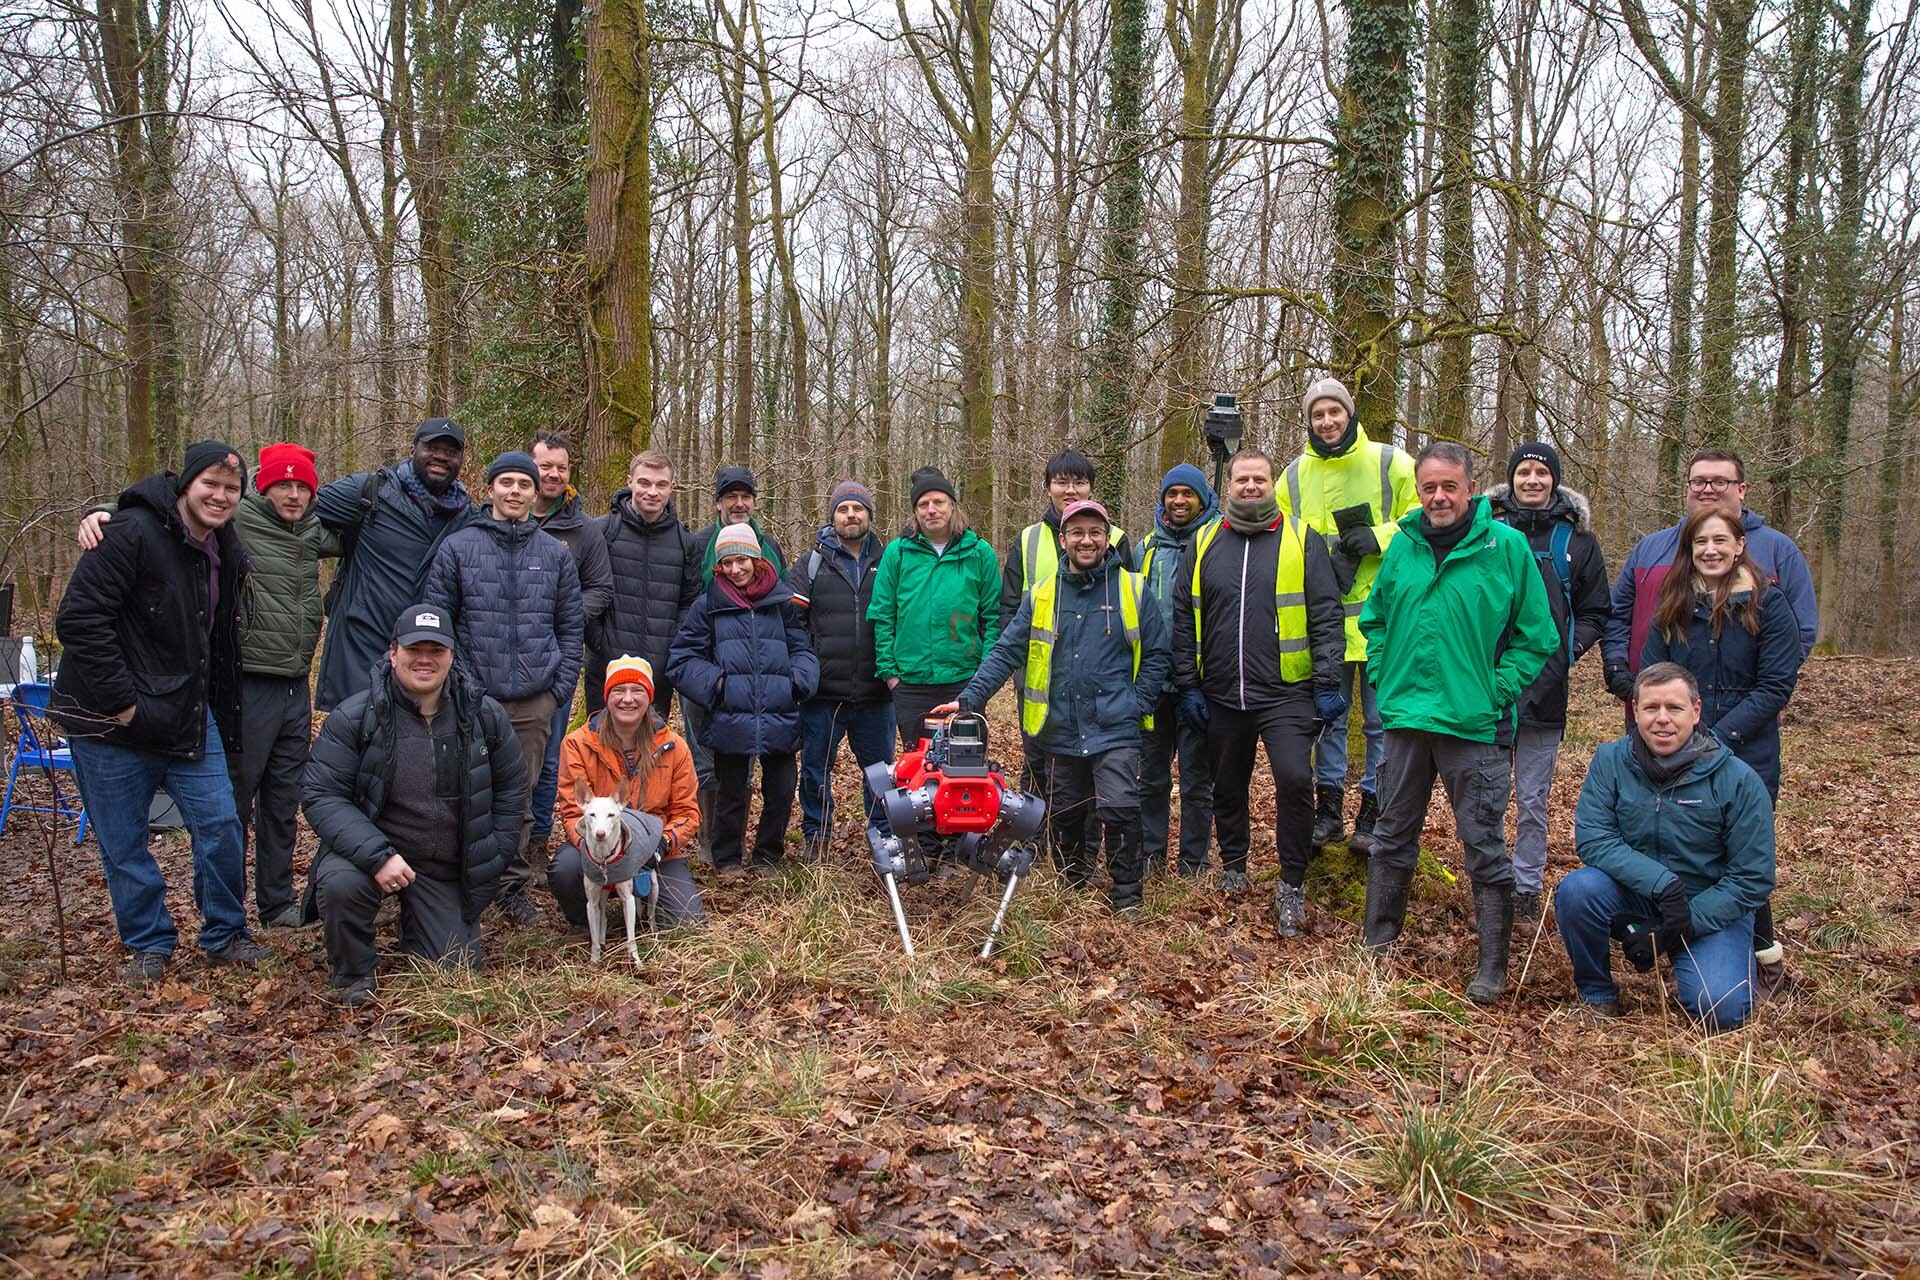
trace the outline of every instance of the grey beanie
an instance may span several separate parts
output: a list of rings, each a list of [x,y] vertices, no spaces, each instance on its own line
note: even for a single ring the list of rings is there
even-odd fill
[[[1313,382],[1307,390],[1302,402],[1303,417],[1310,421],[1313,405],[1321,399],[1333,399],[1345,408],[1350,420],[1355,416],[1354,402],[1348,389],[1339,379],[1328,376]]]

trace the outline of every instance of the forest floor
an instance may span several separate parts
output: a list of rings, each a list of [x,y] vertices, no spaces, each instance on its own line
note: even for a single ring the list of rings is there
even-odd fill
[[[1655,976],[1625,975],[1628,1018],[1595,1026],[1571,1009],[1568,964],[1553,928],[1516,939],[1517,993],[1489,1012],[1462,998],[1474,955],[1467,885],[1422,880],[1401,961],[1383,973],[1360,958],[1342,885],[1320,882],[1312,936],[1283,943],[1271,927],[1272,833],[1254,837],[1255,892],[1227,900],[1212,885],[1156,879],[1137,925],[1039,875],[1019,895],[995,959],[974,959],[993,901],[938,882],[907,894],[922,955],[906,962],[851,821],[830,864],[706,892],[713,928],[645,943],[639,972],[621,957],[596,968],[558,926],[499,932],[483,973],[388,971],[375,1004],[347,1012],[330,999],[318,931],[268,934],[277,959],[257,972],[212,971],[185,944],[167,982],[147,993],[126,990],[97,853],[19,817],[0,840],[0,1048],[0,1257],[33,1276],[683,1276],[1480,1274],[1689,1276],[1920,1273],[1920,892],[1920,664],[1843,658],[1810,662],[1788,718],[1778,911],[1797,985],[1743,1031],[1707,1039],[1674,1014]],[[1570,818],[1584,761],[1619,715],[1585,670],[1554,799],[1553,878],[1573,864]],[[189,861],[174,838],[163,850],[176,917],[192,936]],[[1435,803],[1425,844],[1457,869],[1449,816]],[[64,893],[66,977],[47,868],[50,849]]]

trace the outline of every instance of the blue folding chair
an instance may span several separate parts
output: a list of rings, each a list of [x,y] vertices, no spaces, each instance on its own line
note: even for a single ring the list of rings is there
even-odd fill
[[[4,833],[9,815],[14,809],[79,818],[76,844],[84,841],[87,826],[84,801],[75,794],[80,807],[66,808],[57,779],[58,771],[74,772],[72,754],[55,728],[48,714],[51,686],[43,683],[16,684],[9,700],[18,728],[18,738],[9,770],[4,799],[0,801],[0,833]],[[53,802],[50,807],[18,803],[14,800],[18,778],[23,769],[42,769],[52,789]]]

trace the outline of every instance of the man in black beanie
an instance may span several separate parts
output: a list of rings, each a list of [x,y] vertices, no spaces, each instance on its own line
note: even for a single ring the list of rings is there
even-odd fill
[[[149,809],[163,785],[180,809],[191,838],[196,900],[203,922],[198,939],[212,964],[254,965],[271,954],[247,934],[245,906],[245,835],[238,818],[224,753],[238,744],[240,684],[238,613],[248,562],[231,525],[247,475],[240,453],[220,441],[189,445],[179,471],[148,476],[124,491],[98,546],[78,561],[58,610],[55,628],[64,648],[50,708],[68,733],[76,775],[96,838],[121,940],[133,953],[123,975],[137,986],[162,980],[178,938],[165,902],[166,883],[147,845]]]

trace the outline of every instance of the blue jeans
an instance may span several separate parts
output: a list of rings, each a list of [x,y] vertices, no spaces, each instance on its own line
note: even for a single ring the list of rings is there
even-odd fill
[[[1590,1004],[1617,1000],[1619,990],[1611,977],[1611,951],[1615,921],[1650,920],[1656,915],[1651,898],[1625,888],[1604,871],[1583,866],[1565,876],[1555,893],[1555,912],[1581,1000]],[[1748,1019],[1754,1000],[1753,916],[1749,913],[1727,928],[1687,943],[1673,961],[1680,1001],[1690,1015],[1710,1031],[1732,1030]]]
[[[532,838],[536,843],[544,840],[551,832],[556,802],[558,769],[561,744],[567,731],[572,705],[571,700],[556,707],[548,738],[545,757],[533,789],[530,808]]]
[[[165,902],[166,881],[148,847],[148,818],[153,797],[163,786],[177,805],[190,835],[194,870],[193,896],[203,921],[198,940],[203,949],[216,952],[247,933],[244,899],[246,882],[245,833],[238,818],[219,729],[208,714],[204,757],[195,761],[115,745],[78,735],[69,738],[78,781],[98,843],[120,939],[134,952],[174,953],[178,934]]]
[[[803,739],[799,785],[803,832],[808,843],[831,838],[834,808],[831,786],[832,767],[842,739],[846,739],[862,772],[870,764],[894,760],[895,715],[891,701],[844,702],[816,699],[802,703],[800,710]],[[868,823],[886,834],[891,832],[879,802],[862,780],[861,788]]]
[[[1378,771],[1384,748],[1384,736],[1373,687],[1366,677],[1366,662],[1344,662],[1341,688],[1350,698],[1349,714],[1336,724],[1327,726],[1319,733],[1314,745],[1315,786],[1344,788],[1348,764],[1348,729],[1353,709],[1360,709],[1365,743],[1362,791],[1372,793],[1378,788]]]

